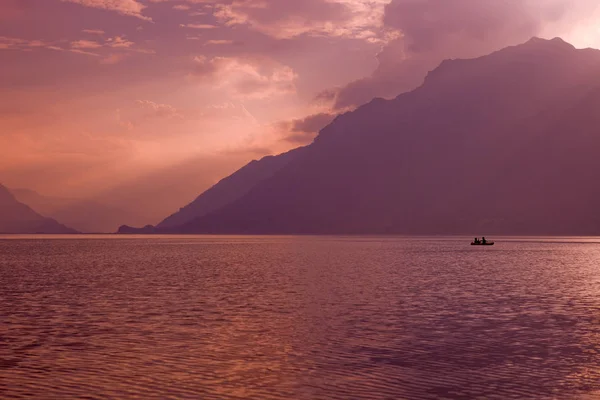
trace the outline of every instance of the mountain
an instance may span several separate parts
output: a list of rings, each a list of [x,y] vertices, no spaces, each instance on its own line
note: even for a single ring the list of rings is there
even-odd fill
[[[197,197],[199,191],[213,186],[218,179],[233,172],[246,162],[249,153],[233,152],[216,156],[201,156],[190,158],[179,163],[158,168],[117,184],[71,207],[63,209],[60,213],[54,214],[60,221],[72,221],[72,226],[76,226],[87,232],[115,232],[121,224],[140,226],[150,224],[157,224],[175,209]]]
[[[600,213],[596,212],[600,199],[600,159],[597,155],[600,141],[600,51],[590,49],[578,50],[560,39],[546,40],[535,38],[524,44],[507,48],[477,59],[445,61],[428,75],[421,87],[390,100],[376,99],[352,112],[342,115],[321,131],[314,142],[271,176],[259,181],[241,197],[209,213],[176,227],[159,228],[157,232],[241,234],[332,234],[349,233],[372,234],[600,234]]]
[[[36,212],[40,214],[45,215],[62,222],[76,229],[81,232],[92,233],[105,233],[114,232],[120,224],[124,222],[134,224],[143,224],[148,221],[148,217],[143,215],[137,215],[135,211],[108,204],[93,199],[58,198],[58,197],[46,196],[29,189],[11,189],[10,192],[15,196],[16,200],[29,206]]]
[[[112,185],[101,191],[70,198],[49,196],[25,189],[10,189],[20,202],[28,205],[40,214],[56,219],[80,231],[89,233],[114,232],[123,224],[142,226],[149,224],[156,224],[183,204],[188,203],[198,196],[199,191],[212,187],[218,179],[230,174],[246,162],[249,153],[233,152],[223,155],[194,157],[175,164],[159,167],[124,180],[115,179]]]
[[[8,189],[0,184],[0,233],[39,233],[58,234],[77,233],[77,231],[67,227],[50,218],[47,218],[37,213],[28,206],[18,201]]]
[[[203,193],[192,202],[157,225],[157,228],[172,228],[186,223],[196,218],[210,213],[240,198],[260,182],[272,176],[291,161],[305,149],[301,147],[276,156],[266,156],[258,161],[254,160],[233,174],[225,178]]]

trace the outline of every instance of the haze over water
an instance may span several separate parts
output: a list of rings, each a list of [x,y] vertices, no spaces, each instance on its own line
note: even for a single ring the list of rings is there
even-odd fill
[[[358,399],[591,399],[600,398],[600,239],[496,239],[495,247],[469,247],[470,238],[251,237],[118,237],[86,236],[63,238],[16,236],[0,240],[0,398],[49,398]]]

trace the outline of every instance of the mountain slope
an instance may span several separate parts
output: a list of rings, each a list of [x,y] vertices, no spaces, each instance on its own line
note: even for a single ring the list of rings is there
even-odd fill
[[[191,203],[181,209],[157,225],[157,228],[170,228],[182,225],[194,219],[205,215],[233,202],[241,197],[260,182],[272,176],[291,161],[297,157],[303,151],[302,147],[276,156],[267,156],[258,161],[254,160],[233,174],[225,178],[199,196]]]
[[[53,219],[44,217],[33,210],[28,206],[20,202],[2,185],[0,185],[0,233],[77,233],[76,231],[59,223]]]
[[[524,44],[508,48],[478,59],[446,61],[430,74],[420,88],[389,101],[377,99],[339,118],[323,130],[311,146],[271,177],[260,182],[242,197],[232,203],[170,231],[188,233],[443,233],[600,234],[600,219],[594,205],[600,203],[600,191],[595,183],[600,177],[600,158],[595,155],[600,146],[600,120],[596,111],[600,106],[600,51],[578,50],[560,39],[544,40],[535,38]]]

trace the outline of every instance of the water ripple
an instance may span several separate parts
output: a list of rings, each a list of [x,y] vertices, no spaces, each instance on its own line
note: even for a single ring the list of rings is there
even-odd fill
[[[129,239],[86,236],[62,240],[24,237],[0,241],[0,398],[20,398],[259,399],[600,399],[600,246],[597,239],[507,239],[490,249],[470,248],[468,239],[299,237],[158,237]]]

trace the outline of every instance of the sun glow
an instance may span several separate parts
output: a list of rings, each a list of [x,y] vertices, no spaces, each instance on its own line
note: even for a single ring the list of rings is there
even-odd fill
[[[600,49],[600,20],[595,20],[589,23],[580,25],[575,27],[572,31],[565,35],[565,39],[576,47],[579,48],[593,48]]]

